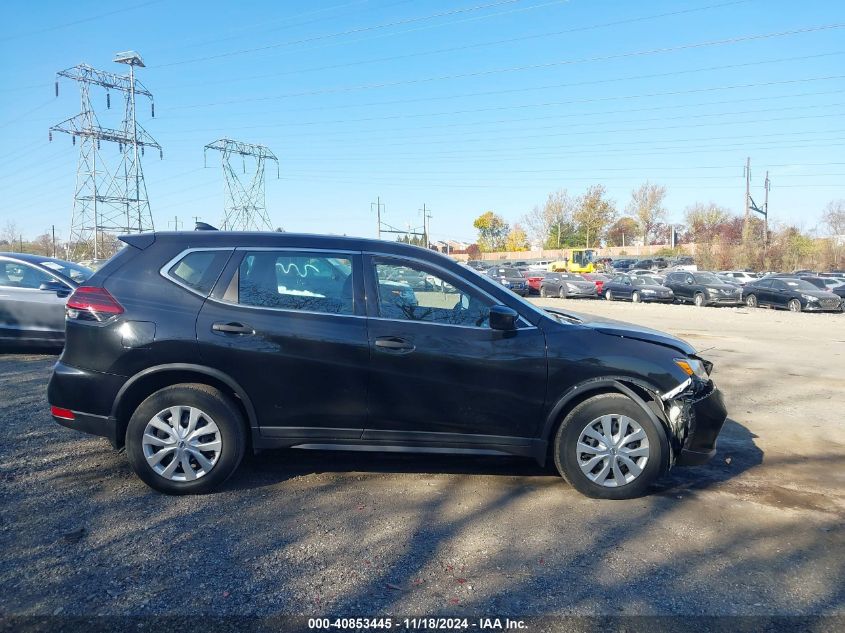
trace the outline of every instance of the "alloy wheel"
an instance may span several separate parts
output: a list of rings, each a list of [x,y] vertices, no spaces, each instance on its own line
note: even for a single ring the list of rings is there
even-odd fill
[[[791,299],[788,304],[789,310],[793,312],[801,312],[802,308],[800,301],[796,299]]]
[[[607,290],[605,296],[606,300],[611,301],[613,301],[614,300],[613,295],[611,290]]]
[[[641,301],[640,293],[636,291],[632,293],[632,302],[637,303]]]
[[[703,294],[699,293],[697,293],[694,298],[694,305],[697,307],[703,307],[705,304],[705,300]]]
[[[756,296],[752,294],[751,294],[747,296],[746,301],[746,305],[751,308],[755,308],[758,307],[758,302]]]
[[[613,488],[631,483],[642,473],[649,459],[650,448],[646,431],[634,419],[624,415],[608,414],[592,420],[581,431],[576,447],[577,461],[581,470],[590,481],[604,487]]]
[[[220,457],[222,448],[221,434],[215,422],[205,413],[196,407],[186,406],[173,406],[159,412],[147,423],[142,440],[143,453],[149,467],[160,476],[171,481],[192,481],[204,476],[214,467]]]

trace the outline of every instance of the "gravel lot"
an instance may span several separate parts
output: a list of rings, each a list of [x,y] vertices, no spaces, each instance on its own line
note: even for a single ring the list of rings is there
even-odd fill
[[[130,472],[125,458],[104,442],[55,425],[47,413],[45,390],[54,356],[0,354],[0,615],[103,614],[321,614],[378,616],[418,614],[526,615],[531,614],[843,614],[845,610],[845,488],[843,406],[845,402],[845,315],[796,314],[758,310],[546,300],[538,301],[664,329],[689,340],[717,364],[714,377],[726,395],[731,414],[715,461],[704,467],[677,469],[651,496],[633,501],[602,502],[581,497],[550,471],[519,459],[272,452],[248,459],[221,493],[199,497],[169,497],[151,492]]]

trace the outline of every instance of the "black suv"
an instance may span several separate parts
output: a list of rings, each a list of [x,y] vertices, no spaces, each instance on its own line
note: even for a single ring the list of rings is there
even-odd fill
[[[247,449],[297,448],[514,455],[554,461],[560,473],[580,492],[601,498],[628,498],[642,493],[674,464],[702,464],[715,454],[715,441],[727,415],[721,395],[709,377],[711,367],[688,343],[660,332],[536,308],[495,281],[430,250],[386,241],[290,234],[204,231],[193,233],[144,233],[121,238],[127,245],[67,300],[66,345],[47,390],[53,418],[63,426],[107,437],[115,447],[125,447],[132,469],[151,487],[169,493],[201,493],[217,488],[233,473]]]

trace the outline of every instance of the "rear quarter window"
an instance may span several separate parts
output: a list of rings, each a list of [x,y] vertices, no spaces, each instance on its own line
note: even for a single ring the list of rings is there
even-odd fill
[[[178,283],[206,296],[210,293],[231,254],[230,250],[224,251],[193,251],[184,255],[168,269],[168,276]]]

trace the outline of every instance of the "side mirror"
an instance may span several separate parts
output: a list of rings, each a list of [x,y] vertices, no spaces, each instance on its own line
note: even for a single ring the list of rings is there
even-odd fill
[[[516,311],[509,307],[502,305],[495,305],[490,308],[489,321],[490,328],[495,330],[510,331],[516,329],[516,321],[519,315]]]
[[[69,294],[70,290],[67,286],[60,282],[56,281],[49,281],[40,284],[39,290],[60,293],[65,293]]]
[[[695,281],[691,278],[687,278],[686,282],[688,285],[692,285],[694,282]]]

